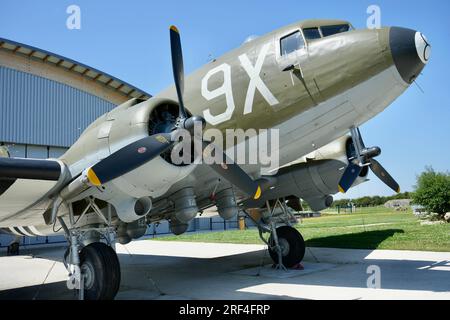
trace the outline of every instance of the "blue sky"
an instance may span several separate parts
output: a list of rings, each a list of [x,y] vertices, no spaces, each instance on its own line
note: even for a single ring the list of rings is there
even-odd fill
[[[209,0],[187,1],[154,1],[58,0],[48,1],[0,0],[0,36],[47,50],[76,60],[111,74],[154,95],[172,83],[172,78],[168,37],[168,26],[175,23],[182,32],[186,72],[191,72],[208,61],[210,56],[216,57],[241,44],[247,36],[264,34],[279,27],[299,20],[311,18],[335,18],[350,20],[356,28],[365,28],[367,17],[366,8],[373,3],[381,7],[382,25],[408,27],[421,31],[427,36],[433,47],[432,60],[418,80],[425,93],[413,86],[384,112],[363,126],[362,130],[367,145],[379,145],[384,152],[378,159],[399,182],[403,190],[412,190],[417,175],[428,165],[432,165],[438,171],[450,170],[450,89],[448,76],[450,69],[450,2],[445,0],[409,1],[404,0],[368,1],[357,0],[353,1],[301,1],[297,0],[271,1],[260,0],[218,1]],[[391,195],[391,191],[370,174],[371,181],[351,190],[346,196],[357,197],[368,195]],[[81,8],[81,30],[70,30],[66,28],[66,8],[73,3]]]

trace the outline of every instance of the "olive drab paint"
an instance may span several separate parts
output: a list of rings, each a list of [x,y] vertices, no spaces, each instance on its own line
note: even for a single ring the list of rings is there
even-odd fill
[[[232,79],[231,66],[225,63],[209,71],[202,80],[202,96],[208,101],[223,95],[226,97],[226,108],[224,112],[215,116],[212,115],[209,108],[203,111],[203,114],[206,121],[213,125],[217,125],[231,119],[232,116],[235,109],[235,104],[232,87]],[[271,44],[269,43],[263,45],[254,66],[246,53],[243,54],[238,57],[242,67],[246,72],[250,79],[245,100],[244,115],[251,113],[253,109],[254,97],[257,89],[260,92],[269,105],[273,106],[279,103],[279,102],[271,92],[263,81],[260,76],[264,61],[266,57]],[[211,92],[208,88],[208,82],[211,77],[218,73],[223,73],[223,85]]]

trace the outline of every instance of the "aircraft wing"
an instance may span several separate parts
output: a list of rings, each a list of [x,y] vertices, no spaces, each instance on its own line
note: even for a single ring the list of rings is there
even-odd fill
[[[0,223],[3,221],[19,218],[23,216],[21,213],[32,207],[46,210],[50,201],[49,196],[60,190],[66,175],[66,170],[65,166],[61,161],[55,160],[25,159],[21,158],[0,158],[0,201],[1,205],[0,212]]]
[[[41,180],[54,181],[58,181],[62,173],[62,166],[61,162],[54,160],[26,159],[22,158],[0,158],[0,179],[8,180],[21,179]]]

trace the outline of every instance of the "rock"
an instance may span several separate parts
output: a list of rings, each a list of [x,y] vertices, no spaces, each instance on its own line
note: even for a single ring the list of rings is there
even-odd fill
[[[450,223],[450,212],[447,212],[444,216],[444,220],[449,223]]]
[[[447,223],[441,220],[439,221],[423,221],[420,223],[422,226],[427,225],[425,226],[434,225],[444,224]]]

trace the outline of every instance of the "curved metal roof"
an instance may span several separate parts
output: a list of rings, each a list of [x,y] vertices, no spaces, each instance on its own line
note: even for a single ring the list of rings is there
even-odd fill
[[[152,95],[130,84],[108,74],[68,58],[43,50],[38,48],[13,41],[8,39],[0,38],[0,49],[6,50],[11,52],[17,54],[46,63],[52,64],[57,67],[65,69],[67,72],[71,72],[103,85],[129,98],[150,99]]]

